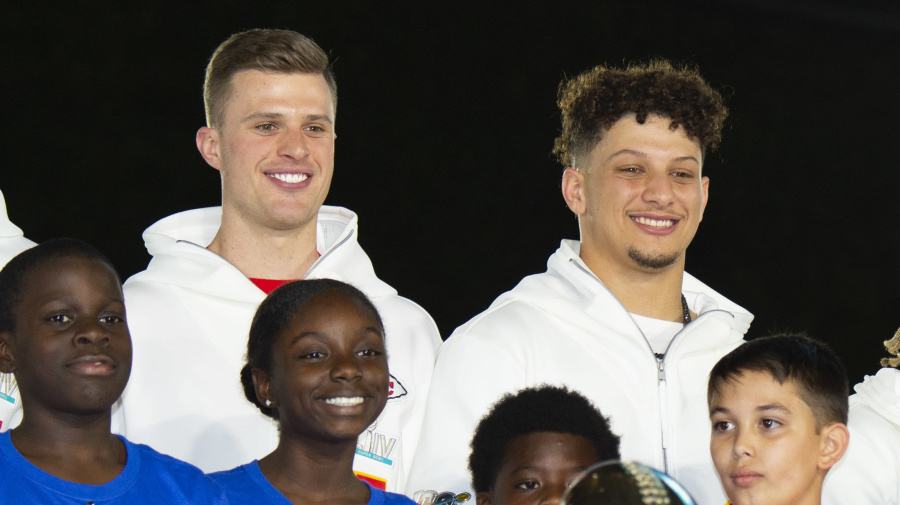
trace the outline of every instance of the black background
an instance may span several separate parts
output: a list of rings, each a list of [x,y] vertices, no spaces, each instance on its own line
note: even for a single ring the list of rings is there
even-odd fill
[[[831,344],[847,363],[852,384],[877,370],[882,344],[900,324],[900,239],[898,235],[898,78],[900,74],[900,10],[892,3],[772,2],[595,2],[444,3],[372,1],[316,2],[40,3],[0,7],[0,128],[0,183],[11,219],[34,241],[69,235],[88,240],[110,255],[124,277],[143,269],[149,259],[140,237],[144,228],[175,211],[220,204],[219,177],[197,154],[193,136],[204,121],[201,91],[205,63],[216,46],[233,32],[255,27],[290,28],[311,37],[333,56],[339,89],[335,180],[326,204],[346,206],[360,214],[360,239],[381,277],[431,312],[445,337],[525,275],[542,271],[561,238],[577,238],[577,225],[559,193],[560,167],[549,154],[560,123],[554,99],[559,81],[599,63],[616,64],[658,56],[698,65],[704,77],[725,93],[731,111],[720,150],[708,157],[703,171],[711,177],[710,204],[687,259],[687,270],[756,315],[750,338],[781,330],[802,330]]]

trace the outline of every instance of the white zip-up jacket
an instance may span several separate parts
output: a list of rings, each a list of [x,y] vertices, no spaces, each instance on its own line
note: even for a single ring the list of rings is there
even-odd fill
[[[822,505],[898,505],[900,501],[900,370],[892,368],[883,368],[874,376],[865,376],[864,381],[854,387],[856,393],[850,397],[849,423],[850,443],[843,457],[827,474],[823,486]]]
[[[440,348],[423,428],[407,492],[425,489],[472,492],[467,466],[470,442],[477,422],[503,394],[542,384],[565,385],[584,394],[610,419],[613,432],[621,436],[621,456],[665,471],[683,484],[701,505],[722,505],[726,500],[712,463],[709,449],[710,427],[706,396],[708,373],[719,358],[740,344],[753,316],[686,273],[683,282],[683,295],[698,317],[677,334],[662,359],[658,359],[630,314],[578,257],[580,242],[564,240],[557,252],[548,259],[548,272],[524,278],[514,289],[498,297],[487,310],[457,329]]]
[[[9,220],[4,196],[0,191],[0,210],[2,210],[2,214],[0,214],[0,268],[2,268],[8,261],[21,252],[35,245],[33,241],[24,238],[22,230]]]
[[[114,427],[136,443],[142,443],[211,472],[230,469],[267,455],[278,445],[276,423],[262,414],[245,398],[238,374],[245,360],[247,338],[252,317],[265,294],[232,264],[206,248],[220,227],[221,207],[185,211],[160,220],[145,231],[144,240],[152,259],[147,269],[131,277],[124,286],[128,322],[135,352],[131,377],[115,414]],[[420,430],[425,401],[440,336],[432,319],[421,307],[398,295],[394,289],[376,277],[371,262],[357,241],[357,216],[344,208],[322,206],[318,214],[317,248],[321,256],[310,269],[306,278],[332,278],[354,285],[370,297],[383,319],[393,388],[385,408],[375,424],[360,437],[353,469],[375,486],[392,491],[403,490]]]
[[[33,241],[24,238],[22,230],[11,222],[8,217],[4,195],[0,192],[0,237],[0,270],[11,259],[23,251],[35,245]],[[4,432],[19,424],[21,420],[21,410],[20,397],[12,375],[0,373],[0,433]]]

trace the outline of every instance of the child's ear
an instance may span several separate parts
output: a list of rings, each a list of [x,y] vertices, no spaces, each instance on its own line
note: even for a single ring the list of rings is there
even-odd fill
[[[15,361],[12,350],[12,334],[8,331],[0,332],[0,372],[7,373],[12,373],[16,371]]]
[[[848,429],[844,423],[832,423],[822,428],[821,439],[821,449],[818,464],[819,469],[824,470],[828,470],[840,460],[848,447],[850,435]]]
[[[491,505],[490,492],[482,492],[478,492],[475,496],[476,500],[476,505]]]
[[[258,402],[268,407],[274,407],[275,403],[268,374],[264,371],[256,368],[252,368],[251,373]],[[266,403],[268,399],[269,404]]]

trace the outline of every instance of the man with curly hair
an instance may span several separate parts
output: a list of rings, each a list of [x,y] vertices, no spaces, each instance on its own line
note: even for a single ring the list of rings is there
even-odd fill
[[[676,68],[663,60],[621,69],[598,66],[561,84],[559,96],[563,127],[554,149],[563,165],[562,192],[566,203],[578,218],[581,241],[565,240],[549,260],[547,273],[526,277],[513,290],[500,296],[487,310],[456,330],[439,351],[424,427],[408,490],[437,487],[454,489],[466,486],[465,445],[482,413],[503,394],[542,383],[563,384],[585,395],[611,419],[613,431],[622,435],[621,456],[663,470],[684,484],[701,505],[719,505],[726,500],[708,453],[709,427],[705,398],[707,374],[719,358],[740,344],[753,316],[684,271],[685,253],[697,229],[707,203],[709,180],[701,172],[706,151],[717,148],[726,111],[720,94],[711,88],[694,69]]]

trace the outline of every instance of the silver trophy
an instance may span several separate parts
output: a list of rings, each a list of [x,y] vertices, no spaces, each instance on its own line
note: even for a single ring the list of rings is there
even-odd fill
[[[607,461],[592,466],[577,476],[562,497],[561,505],[695,505],[694,501],[683,487],[668,475],[639,463],[618,461]]]

